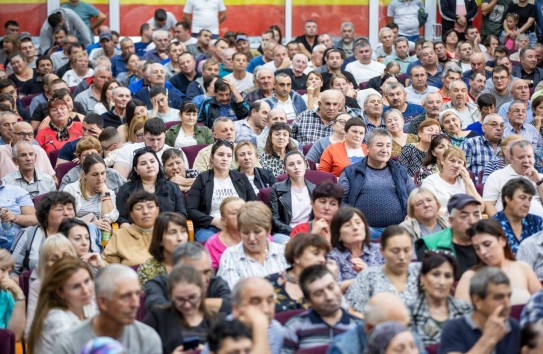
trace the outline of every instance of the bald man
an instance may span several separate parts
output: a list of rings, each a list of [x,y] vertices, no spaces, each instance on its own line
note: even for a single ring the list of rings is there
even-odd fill
[[[275,74],[284,73],[290,76],[292,80],[292,90],[306,90],[306,86],[307,76],[304,72],[307,68],[309,59],[306,55],[300,53],[295,55],[292,59],[292,68],[281,69],[276,71]]]
[[[462,76],[462,79],[466,84],[469,90],[470,87],[469,84],[470,77],[473,72],[478,72],[484,75],[487,80],[492,78],[492,73],[485,69],[486,63],[485,55],[480,52],[476,52],[472,54],[471,53],[470,62],[471,69],[464,72]]]

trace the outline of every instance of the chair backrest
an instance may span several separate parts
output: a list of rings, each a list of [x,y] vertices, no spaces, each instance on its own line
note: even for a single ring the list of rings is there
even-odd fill
[[[42,194],[40,195],[39,195],[33,198],[32,199],[33,202],[35,207],[38,205],[41,200],[46,194]]]
[[[55,150],[50,152],[49,151],[48,156],[52,166],[56,166],[57,158],[58,160],[59,150]]]
[[[301,349],[300,349],[295,352],[298,354],[326,354],[329,346],[327,345],[321,345],[319,346],[309,348]]]
[[[28,299],[29,293],[30,282],[30,278],[32,271],[28,270],[28,271],[23,272],[19,278],[19,286],[23,292],[26,298]],[[28,302],[27,301],[26,306],[28,306]]]
[[[303,153],[305,157],[309,151],[313,145],[314,144],[307,144],[303,145]]]
[[[515,305],[511,306],[511,308],[510,317],[514,318],[518,321],[520,321],[520,319],[522,311],[523,310],[525,305],[523,304],[519,304],[521,305]]]
[[[21,98],[21,102],[24,108],[28,108],[30,106],[31,102],[35,96],[39,95],[39,93],[37,94],[33,94],[25,96],[26,97]]]
[[[188,168],[192,168],[196,157],[201,149],[202,149],[208,146],[207,144],[198,144],[193,146],[183,147],[181,148],[185,154],[187,158],[189,164]]]
[[[60,164],[61,165],[56,166],[55,170],[59,185],[62,181],[62,179],[70,170],[76,166],[78,165],[72,161],[68,161],[68,162]]]
[[[428,354],[437,354],[439,350],[439,344],[435,344],[425,347],[425,351],[426,350]]]
[[[136,320],[140,321],[141,323],[145,317],[147,312],[144,305],[145,303],[145,293],[142,291],[140,294],[140,305],[137,312],[136,316]]]
[[[258,199],[264,203],[264,204],[269,205],[269,200],[272,188],[273,187],[268,187],[270,188],[265,188],[260,190],[258,194]]]
[[[306,159],[307,162],[309,166],[310,171],[311,170],[315,170],[313,171],[317,170],[317,166],[315,162],[309,159]]]
[[[180,121],[170,121],[165,123],[166,129],[170,129],[172,127],[176,125],[178,125],[182,122]]]
[[[480,196],[483,196],[484,186],[484,184],[483,183],[480,183],[476,184],[476,189]]]
[[[6,329],[0,329],[0,353],[7,354],[15,354],[16,352],[15,334],[11,331]]]
[[[330,173],[321,171],[307,170],[305,175],[305,179],[316,185],[324,181],[330,181],[334,183],[338,182],[337,181],[337,177],[334,175]],[[280,174],[282,175],[277,176],[277,182],[281,182],[287,179],[289,175],[285,174]]]
[[[295,309],[297,310],[293,310],[283,311],[275,314],[275,320],[282,324],[280,325],[285,325],[288,320],[292,317],[297,315],[307,310],[303,309]]]

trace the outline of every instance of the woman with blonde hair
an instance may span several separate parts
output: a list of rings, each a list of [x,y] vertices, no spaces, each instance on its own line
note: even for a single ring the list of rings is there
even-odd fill
[[[85,79],[94,75],[94,70],[89,67],[89,58],[86,51],[84,50],[77,53],[73,56],[71,64],[72,69],[66,71],[62,78],[66,83],[70,87],[74,87],[81,83]]]
[[[446,218],[439,214],[441,206],[440,202],[432,191],[423,187],[420,187],[413,190],[410,194],[407,203],[407,216],[405,221],[399,224],[407,230],[412,237],[414,241],[418,239],[449,227],[449,224]]]
[[[31,273],[29,284],[29,292],[27,302],[27,319],[24,332],[25,340],[29,338],[31,327],[37,308],[38,299],[41,287],[42,281],[52,265],[57,261],[65,257],[77,257],[77,253],[71,242],[63,235],[59,233],[53,234],[46,238],[41,247],[37,266]]]
[[[148,118],[148,116],[144,115],[136,115],[132,120],[129,127],[128,126],[127,134],[126,138],[128,143],[136,143],[143,142],[143,137],[144,125]]]
[[[38,302],[37,310],[31,328],[28,345],[30,354],[51,353],[59,335],[94,315],[96,311],[94,300],[94,277],[89,266],[81,260],[73,257],[66,257],[54,263],[44,276]]]
[[[483,205],[482,197],[478,193],[474,184],[466,167],[466,158],[464,153],[459,147],[451,146],[444,153],[439,168],[440,172],[431,175],[424,179],[421,186],[433,192],[441,204],[441,209],[443,213],[447,213],[447,204],[452,195],[462,193],[468,194],[472,196]]]

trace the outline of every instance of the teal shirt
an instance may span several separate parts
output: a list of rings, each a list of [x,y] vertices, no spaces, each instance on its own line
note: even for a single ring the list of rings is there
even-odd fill
[[[12,314],[14,308],[15,302],[13,297],[11,293],[7,291],[2,290],[0,293],[0,329],[6,329]]]
[[[91,42],[94,43],[94,35],[91,29],[91,21],[90,23],[91,18],[98,16],[100,12],[97,8],[90,4],[84,2],[80,2],[77,6],[72,6],[69,2],[62,5],[62,7],[67,8],[74,11],[83,21],[88,28],[90,33],[91,38]]]

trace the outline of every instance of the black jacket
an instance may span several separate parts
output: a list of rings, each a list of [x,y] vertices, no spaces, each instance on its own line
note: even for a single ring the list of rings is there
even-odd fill
[[[202,173],[197,177],[188,193],[188,204],[187,206],[188,218],[193,221],[194,228],[208,228],[214,218],[209,215],[211,212],[211,205],[214,187],[214,174],[213,170],[209,170]],[[230,170],[230,177],[234,187],[239,197],[246,201],[253,201],[257,200],[254,190],[247,177],[241,172]]]
[[[213,96],[203,101],[200,108],[198,118],[198,123],[202,123],[206,126],[211,129],[213,125],[215,119],[221,116],[220,109],[220,105]],[[231,114],[232,112],[237,118],[232,120],[240,120],[245,118],[249,115],[250,111],[250,107],[248,103],[244,101],[237,102],[233,96],[230,103]],[[233,115],[228,117],[233,118]]]
[[[159,202],[160,212],[170,211],[187,215],[184,197],[179,187],[175,183],[165,180],[156,184],[155,193]],[[143,189],[141,181],[130,181],[120,187],[117,197],[116,202],[119,213],[118,224],[131,223],[129,210],[127,210],[127,200],[133,192]]]
[[[266,169],[255,167],[254,170],[254,178],[255,176],[254,182],[255,186],[260,190],[266,188],[272,187],[276,182],[276,179],[272,171]]]
[[[440,14],[442,18],[442,33],[445,34],[449,30],[454,28],[457,17],[456,12],[456,0],[439,0],[438,2]],[[476,0],[465,0],[466,12],[467,26],[471,25],[478,12],[478,5]]]
[[[145,297],[145,301],[144,305],[146,310],[150,311],[154,306],[168,304],[170,300],[169,298],[168,283],[168,275],[164,274],[156,277],[147,282],[144,287]],[[206,296],[208,298],[221,298],[223,301],[219,312],[222,313],[227,314],[231,313],[231,291],[226,281],[219,277],[213,276],[210,280]]]
[[[272,232],[290,235],[292,229],[289,225],[292,218],[292,204],[291,181],[289,177],[287,180],[273,185],[269,201],[272,214]],[[305,179],[305,182],[311,197],[315,185]]]

